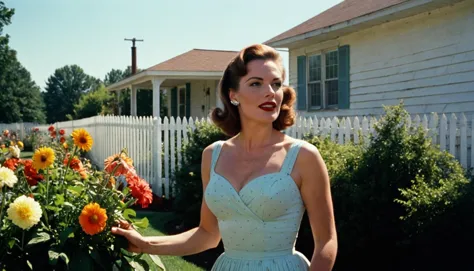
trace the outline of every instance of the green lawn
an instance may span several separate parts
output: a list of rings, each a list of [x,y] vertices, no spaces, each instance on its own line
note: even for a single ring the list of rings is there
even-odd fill
[[[33,155],[33,152],[26,151],[22,151],[20,154],[20,158],[23,159],[31,159]]]
[[[148,236],[159,236],[164,235],[164,231],[165,223],[174,218],[173,213],[163,212],[165,213],[158,212],[154,212],[138,211],[136,217],[141,218],[146,216],[149,220],[150,224],[148,228],[141,233]],[[180,257],[174,256],[160,256],[163,263],[167,269],[167,271],[172,271],[176,270],[183,271],[201,271],[205,270],[187,261]]]

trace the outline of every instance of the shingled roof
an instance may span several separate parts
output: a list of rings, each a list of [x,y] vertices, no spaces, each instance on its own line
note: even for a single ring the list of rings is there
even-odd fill
[[[193,49],[189,51],[172,58],[156,65],[145,70],[150,71],[183,71],[204,72],[208,71],[223,72],[230,61],[233,58],[237,55],[238,51],[209,50],[205,49]]]
[[[346,0],[319,14],[279,35],[265,42],[265,44],[269,44],[320,29],[344,22],[349,21],[358,17],[372,13],[407,1],[409,0]]]

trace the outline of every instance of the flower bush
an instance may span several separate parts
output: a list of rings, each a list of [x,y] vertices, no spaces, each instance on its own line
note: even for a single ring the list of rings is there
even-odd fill
[[[93,145],[93,139],[85,129],[75,129],[68,138],[63,130],[57,131],[52,125],[49,130],[49,139],[44,141],[40,140],[31,160],[20,159],[21,141],[11,140],[8,131],[4,131],[0,155],[0,270],[132,270],[136,269],[153,270],[160,270],[164,268],[158,257],[145,254],[134,254],[126,251],[127,241],[122,237],[111,234],[110,228],[125,220],[137,228],[148,228],[147,218],[136,219],[136,213],[131,207],[138,204],[145,209],[152,201],[152,192],[147,182],[138,176],[134,168],[132,160],[124,150],[107,158],[102,171],[92,169],[90,162],[82,157],[83,152],[90,151]]]

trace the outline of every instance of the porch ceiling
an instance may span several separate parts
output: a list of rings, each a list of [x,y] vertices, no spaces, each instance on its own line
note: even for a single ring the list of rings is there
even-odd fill
[[[191,81],[204,80],[219,80],[220,78],[209,79],[209,78],[204,79],[202,78],[198,78],[194,79],[166,79],[160,86],[160,88],[170,88],[181,85],[185,85],[187,83]],[[153,89],[153,85],[151,80],[136,84],[133,85],[139,89],[148,89],[152,90]]]
[[[132,85],[139,88],[148,89],[153,89],[152,80],[157,79],[164,80],[159,87],[171,87],[188,82],[191,80],[220,80],[223,72],[210,71],[208,72],[190,72],[168,71],[143,71],[120,81],[111,85],[107,86],[109,91],[115,91],[124,89],[128,88]]]

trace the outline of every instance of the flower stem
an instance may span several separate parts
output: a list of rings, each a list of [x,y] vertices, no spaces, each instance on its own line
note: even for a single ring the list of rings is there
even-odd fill
[[[45,221],[48,228],[50,228],[49,223],[48,214],[47,216],[47,211],[46,207],[48,206],[49,202],[49,175],[47,171],[46,171],[45,175],[46,181],[46,195],[45,200],[44,211]]]
[[[1,229],[3,222],[3,210],[5,206],[6,191],[4,186],[3,188],[2,186],[2,201],[0,209],[0,229]]]
[[[24,242],[25,232],[23,229],[22,233],[21,248],[21,250],[24,250]]]
[[[63,176],[61,180],[62,180],[62,187],[64,192],[64,196],[66,196],[66,193],[67,189],[65,187],[65,177],[68,170],[70,166],[70,164],[77,150],[77,146],[74,146],[74,149],[72,155],[69,157],[67,165],[64,171]]]

